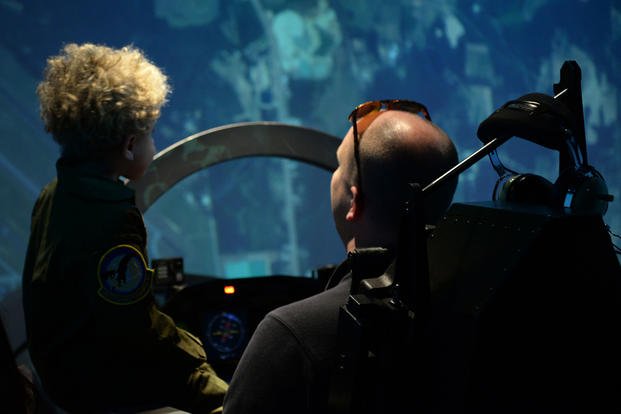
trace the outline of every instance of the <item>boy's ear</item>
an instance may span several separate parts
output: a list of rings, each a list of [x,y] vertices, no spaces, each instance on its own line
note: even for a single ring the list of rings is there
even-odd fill
[[[132,161],[134,159],[133,148],[135,140],[135,135],[130,135],[126,137],[125,137],[123,141],[123,145],[122,152],[123,156],[128,160]]]

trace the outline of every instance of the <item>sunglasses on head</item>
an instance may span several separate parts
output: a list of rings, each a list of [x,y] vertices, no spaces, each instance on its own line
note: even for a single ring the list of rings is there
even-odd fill
[[[404,111],[420,115],[431,122],[431,118],[427,109],[423,104],[414,101],[398,99],[392,99],[390,100],[383,100],[369,101],[356,106],[353,111],[349,114],[348,119],[352,124],[353,129],[354,147],[354,154],[357,171],[357,177],[359,192],[362,193],[361,186],[361,168],[359,147],[360,137],[381,111],[396,110]]]

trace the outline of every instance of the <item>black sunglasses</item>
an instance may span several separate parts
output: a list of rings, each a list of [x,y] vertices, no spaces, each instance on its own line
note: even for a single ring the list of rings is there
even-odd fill
[[[361,168],[359,147],[360,139],[360,135],[365,131],[375,118],[381,111],[394,110],[400,110],[420,115],[431,122],[431,118],[427,109],[423,104],[414,101],[398,99],[392,99],[388,100],[383,100],[369,101],[356,106],[353,111],[349,114],[348,119],[352,124],[353,129],[354,147],[354,154],[356,165],[358,186],[360,194],[362,194],[361,183]],[[367,117],[372,114],[375,114],[371,119]],[[359,123],[361,123],[361,128],[359,128]]]

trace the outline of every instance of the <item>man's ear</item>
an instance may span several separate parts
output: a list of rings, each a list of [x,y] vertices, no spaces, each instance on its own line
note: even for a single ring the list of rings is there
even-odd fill
[[[124,157],[128,160],[132,161],[134,159],[133,148],[135,140],[135,135],[129,135],[124,138],[123,142],[122,153]]]
[[[353,221],[357,220],[360,216],[362,212],[363,203],[362,202],[362,198],[360,192],[355,185],[350,187],[351,196],[350,203],[350,207],[346,214],[346,221]]]

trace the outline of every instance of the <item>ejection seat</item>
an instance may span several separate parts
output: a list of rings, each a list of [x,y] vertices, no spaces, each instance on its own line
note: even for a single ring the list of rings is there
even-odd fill
[[[479,204],[454,204],[429,238],[429,265],[432,297],[431,332],[433,402],[434,412],[502,413],[567,412],[608,412],[613,407],[619,408],[618,394],[619,386],[618,374],[621,370],[621,342],[617,331],[621,323],[621,268],[602,217],[597,215],[560,215],[549,210],[490,202]]]

